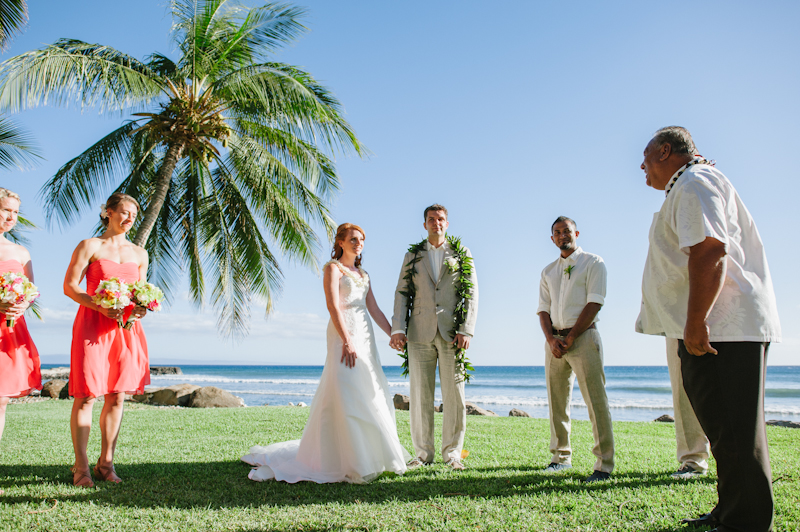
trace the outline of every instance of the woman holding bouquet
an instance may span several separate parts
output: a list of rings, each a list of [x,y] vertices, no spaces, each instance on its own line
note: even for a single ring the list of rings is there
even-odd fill
[[[24,396],[34,389],[41,389],[40,363],[38,353],[27,329],[23,314],[30,303],[15,303],[0,301],[0,439],[3,433],[6,408],[10,398]],[[20,206],[20,196],[4,188],[0,188],[0,275],[10,272],[25,275],[29,281],[33,282],[33,273],[31,257],[26,248],[8,240],[5,235],[16,225]]]
[[[150,381],[147,346],[143,329],[138,321],[146,314],[146,309],[132,304],[124,308],[106,308],[93,302],[95,290],[101,281],[116,278],[127,284],[146,278],[148,263],[147,251],[127,240],[126,235],[133,225],[140,207],[135,199],[125,194],[115,192],[101,208],[101,219],[106,228],[102,235],[82,241],[74,251],[64,281],[64,293],[80,304],[73,328],[69,390],[74,399],[71,420],[71,429],[75,458],[73,469],[73,485],[87,487],[94,485],[89,469],[87,447],[92,421],[92,406],[98,396],[105,396],[100,418],[101,442],[101,454],[93,470],[95,479],[121,483],[114,469],[113,458],[123,415],[125,393],[141,393]],[[119,326],[126,321],[134,321],[130,330]],[[87,281],[86,291],[79,285],[85,276]]]

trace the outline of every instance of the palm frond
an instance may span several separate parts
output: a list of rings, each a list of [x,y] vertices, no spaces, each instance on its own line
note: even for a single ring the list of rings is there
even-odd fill
[[[48,225],[55,221],[62,227],[68,226],[77,220],[82,209],[90,205],[114,186],[115,182],[128,173],[131,146],[132,140],[130,133],[136,126],[136,122],[129,122],[115,130],[60,168],[54,177],[45,184],[40,191],[40,195],[44,201],[44,208]]]
[[[3,50],[7,49],[10,39],[15,35],[21,32],[22,28],[27,24],[28,18],[27,4],[26,0],[2,0],[0,3],[0,46]]]
[[[146,104],[163,92],[164,84],[158,75],[145,64],[134,58],[109,47],[68,39],[61,39],[54,44],[13,57],[0,65],[0,107],[14,112],[42,104],[67,105],[75,100],[83,106],[99,106],[100,110],[118,111]]]
[[[42,158],[37,147],[33,141],[31,135],[26,131],[21,128],[8,118],[0,118],[0,168],[8,169],[15,166],[21,170],[29,169],[36,162]]]

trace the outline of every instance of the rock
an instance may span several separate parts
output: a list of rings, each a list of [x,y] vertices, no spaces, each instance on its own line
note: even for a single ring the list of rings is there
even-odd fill
[[[196,389],[190,396],[187,406],[195,408],[238,407],[244,407],[244,401],[239,397],[233,395],[226,391],[216,387],[209,386]]]
[[[166,405],[187,406],[189,402],[190,396],[194,391],[200,388],[198,385],[183,383],[159,389],[151,393],[148,403],[153,404]]]
[[[64,385],[59,394],[58,398],[61,399],[69,399],[70,395],[69,394],[69,387],[68,382],[67,380],[67,384]]]
[[[395,394],[393,399],[395,410],[409,410],[410,397],[405,395],[399,394]]]
[[[42,380],[50,380],[59,379],[68,380],[69,376],[70,368],[68,367],[55,367],[57,368],[43,369],[41,370]]]
[[[52,379],[44,384],[40,393],[41,397],[59,398],[62,390],[68,386],[68,381],[61,379]]]
[[[800,422],[789,421],[783,420],[770,420],[766,422],[767,425],[783,427],[788,428],[800,428]]]
[[[466,402],[467,415],[475,415],[494,416],[498,415],[492,411],[484,409],[470,402]]]
[[[145,404],[152,404],[152,400],[154,393],[161,390],[163,388],[154,388],[145,390],[143,394],[137,394],[133,396],[133,401]]]
[[[304,402],[300,402],[296,405],[299,407],[307,407],[308,405]]]
[[[162,366],[150,366],[150,375],[183,375],[182,371],[180,367]]]
[[[653,420],[656,422],[673,423],[674,423],[674,418],[669,415],[665,414]]]
[[[525,417],[530,418],[531,416],[527,413],[523,411],[516,408],[512,408],[514,409],[510,410],[508,415],[511,417]]]

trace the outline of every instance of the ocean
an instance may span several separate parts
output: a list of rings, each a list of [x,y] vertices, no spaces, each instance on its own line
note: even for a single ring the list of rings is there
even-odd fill
[[[161,387],[181,383],[191,383],[203,386],[216,386],[243,398],[247,406],[295,404],[299,402],[311,403],[322,372],[322,366],[252,366],[182,365],[183,375],[152,376],[151,387]],[[548,418],[548,413],[544,366],[478,366],[466,390],[467,400],[505,417],[512,408],[524,410],[533,417]],[[671,392],[667,367],[647,366],[607,366],[605,370],[607,391],[613,419],[617,421],[650,421],[664,414],[672,414]],[[800,421],[800,366],[769,366],[767,371],[765,408],[767,420],[774,419]],[[408,378],[402,377],[399,366],[388,366],[383,368],[390,386],[390,393],[409,394]],[[588,419],[588,414],[576,381],[571,406],[571,414],[574,419]],[[436,402],[442,401],[437,377]]]

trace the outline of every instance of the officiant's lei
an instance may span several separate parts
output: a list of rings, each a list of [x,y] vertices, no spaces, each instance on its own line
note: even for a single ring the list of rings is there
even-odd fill
[[[445,261],[442,267],[447,267],[451,273],[459,273],[455,283],[456,295],[458,301],[454,310],[453,325],[450,335],[454,338],[466,319],[467,310],[466,306],[467,300],[471,298],[473,261],[462,244],[461,239],[453,236],[446,237],[454,257],[453,261]],[[407,263],[404,278],[406,282],[406,291],[399,291],[406,299],[406,336],[412,313],[416,291],[414,276],[417,272],[416,265],[422,258],[419,254],[426,249],[427,238],[418,243],[411,245],[408,251],[415,256]],[[462,374],[465,382],[469,382],[472,375],[467,372],[474,371],[464,348],[458,348],[455,355],[456,371]],[[403,376],[407,376],[409,372],[408,361],[408,342],[399,356],[404,359],[401,366]]]

